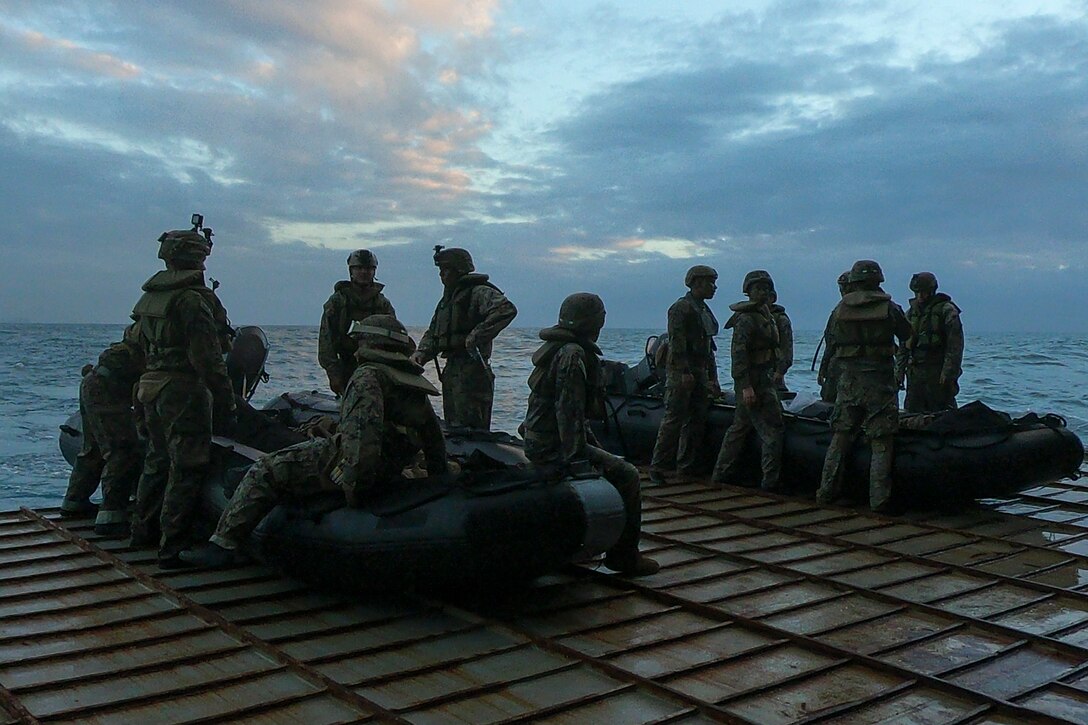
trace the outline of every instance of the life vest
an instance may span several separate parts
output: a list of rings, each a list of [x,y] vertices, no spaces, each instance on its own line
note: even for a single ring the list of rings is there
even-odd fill
[[[755,323],[755,333],[748,341],[749,364],[761,367],[774,364],[778,358],[780,339],[778,327],[767,306],[749,300],[732,304],[729,308],[734,313],[724,326],[728,329],[734,328],[742,316],[748,315]]]
[[[462,276],[448,294],[444,294],[435,311],[430,331],[435,343],[435,350],[441,353],[465,351],[465,338],[480,321],[471,314],[472,288],[483,285],[502,293],[500,289],[488,281],[488,276],[484,274],[469,273]]]
[[[894,339],[895,327],[893,320],[891,296],[879,290],[860,290],[845,294],[833,313],[832,335],[835,345],[834,353],[837,358],[846,359],[891,360],[895,353]]]
[[[959,309],[946,293],[938,293],[921,307],[912,305],[907,315],[912,328],[912,337],[909,345],[912,363],[919,364],[926,362],[932,352],[938,363],[942,360],[947,343],[947,332],[944,320],[943,305],[951,305],[959,314]]]
[[[143,286],[144,292],[133,309],[132,316],[139,324],[140,337],[144,346],[146,371],[196,372],[189,360],[189,346],[182,321],[174,319],[173,311],[181,296],[195,292],[205,298],[201,288],[206,289],[202,270],[164,270],[155,274]]]

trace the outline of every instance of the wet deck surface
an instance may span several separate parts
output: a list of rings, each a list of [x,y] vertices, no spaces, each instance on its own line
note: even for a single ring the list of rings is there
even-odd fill
[[[664,566],[658,575],[634,581],[584,567],[544,579],[514,600],[455,605],[419,598],[350,597],[316,591],[257,566],[224,571],[158,572],[153,552],[95,538],[89,521],[60,520],[55,511],[0,513],[0,723],[9,722],[401,722],[424,723],[563,722],[942,723],[1088,722],[1088,486],[1065,480],[967,514],[889,518],[736,488],[710,488],[702,483],[645,484],[644,545]]]

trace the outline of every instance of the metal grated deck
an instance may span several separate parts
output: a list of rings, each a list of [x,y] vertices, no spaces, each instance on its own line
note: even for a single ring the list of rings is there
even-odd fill
[[[659,575],[632,581],[581,567],[538,581],[532,590],[498,601],[449,604],[416,597],[361,597],[318,592],[259,566],[222,571],[158,572],[153,552],[95,538],[89,521],[60,520],[56,511],[0,513],[0,722],[164,723],[195,722],[341,723],[346,722],[477,723],[515,722],[614,723],[702,722],[949,723],[1088,722],[1088,488],[1064,481],[969,514],[894,519],[736,488],[713,488],[698,482],[653,486],[646,482],[643,545],[664,564]]]

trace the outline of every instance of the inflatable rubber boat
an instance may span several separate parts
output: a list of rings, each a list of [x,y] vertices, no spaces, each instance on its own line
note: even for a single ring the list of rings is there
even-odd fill
[[[893,474],[897,505],[912,508],[957,508],[970,500],[1007,495],[1047,481],[1076,476],[1084,460],[1084,446],[1060,416],[1030,414],[1015,419],[975,401],[954,411],[920,416],[903,416],[896,438]],[[594,423],[593,430],[605,449],[639,463],[649,463],[664,410],[664,384],[655,367],[651,337],[646,356],[635,366],[609,361],[603,366],[607,398],[605,420]],[[830,441],[830,405],[818,400],[795,397],[784,403],[786,423],[781,481],[789,492],[809,492],[818,487],[826,451]],[[735,406],[731,390],[713,404],[699,455],[700,470],[710,473],[725,432],[732,422]],[[870,451],[863,439],[855,447],[846,468],[846,492],[866,501]],[[736,483],[759,482],[757,442],[752,437],[743,455]]]
[[[253,533],[247,553],[296,577],[322,586],[355,590],[402,588],[451,591],[523,582],[604,553],[617,542],[625,524],[623,501],[614,487],[590,469],[557,471],[528,467],[518,439],[502,433],[447,430],[447,452],[459,472],[450,475],[409,479],[367,502],[364,508],[348,508],[339,493],[276,506]],[[213,460],[203,492],[201,523],[210,531],[248,467],[263,454],[306,439],[297,429],[320,416],[336,417],[339,408],[334,396],[319,392],[285,393],[259,411],[246,404],[246,386],[236,386],[240,413],[235,438],[213,437]],[[71,464],[81,446],[81,422],[76,412],[61,427],[60,450]],[[243,379],[255,380],[251,368]]]

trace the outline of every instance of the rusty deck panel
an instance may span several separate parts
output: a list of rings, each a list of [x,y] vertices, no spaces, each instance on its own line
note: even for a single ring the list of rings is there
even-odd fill
[[[319,592],[258,566],[222,571],[158,572],[153,552],[95,538],[89,521],[59,520],[54,512],[0,513],[0,722],[362,722],[475,723],[521,722],[960,723],[1088,722],[1088,489],[1067,481],[1032,491],[1023,499],[960,515],[891,518],[743,489],[680,482],[644,487],[644,545],[664,566],[656,576],[632,581],[589,568],[573,568],[502,600],[444,603],[418,597],[361,597]],[[1055,513],[1083,510],[1086,524]],[[1015,505],[1040,506],[1031,512],[1001,510]]]

